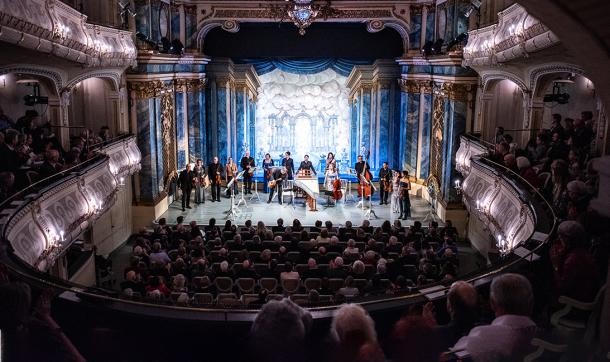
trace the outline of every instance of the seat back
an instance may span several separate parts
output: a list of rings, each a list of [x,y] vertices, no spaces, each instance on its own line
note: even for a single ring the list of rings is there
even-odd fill
[[[344,280],[339,278],[330,278],[328,281],[329,285],[329,289],[334,292],[335,292],[341,288],[344,284]]]
[[[217,289],[220,293],[227,293],[232,291],[233,285],[233,281],[231,278],[227,277],[217,277],[214,281],[214,283]]]
[[[309,268],[308,264],[297,264],[295,268],[295,269],[301,276],[305,271],[309,270]]]
[[[360,290],[364,289],[368,284],[368,280],[366,279],[353,279],[353,286],[359,289]]]
[[[306,289],[307,293],[308,292],[312,289],[319,290],[321,287],[322,280],[319,278],[309,278],[304,281],[304,285]]]
[[[281,285],[283,289],[284,293],[286,293],[290,294],[298,292],[298,290],[300,286],[300,280],[298,279],[284,279],[281,281]]]
[[[236,280],[236,283],[241,294],[244,294],[253,293],[256,285],[256,283],[255,279],[251,278],[240,278]]]
[[[213,304],[214,296],[210,293],[195,293],[193,299],[193,303],[200,306],[203,305],[209,305]]]
[[[227,306],[233,306],[241,304],[240,300],[237,297],[235,293],[219,293],[217,297],[217,303],[218,305]]]
[[[241,299],[241,303],[246,306],[250,305],[248,304],[255,301],[258,300],[258,295],[256,294],[242,294]]]
[[[259,282],[260,286],[262,289],[266,289],[269,293],[274,293],[277,289],[278,283],[277,279],[273,278],[261,278]]]

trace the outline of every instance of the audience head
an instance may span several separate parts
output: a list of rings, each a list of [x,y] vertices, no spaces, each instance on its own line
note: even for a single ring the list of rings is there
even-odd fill
[[[452,284],[447,295],[447,310],[452,319],[456,320],[464,319],[473,320],[477,309],[477,293],[475,288],[471,284],[464,281],[457,281]]]
[[[533,306],[533,292],[530,282],[522,275],[511,273],[507,273],[496,277],[493,279],[490,290],[490,302],[493,310],[497,317],[508,314],[530,316]]]
[[[257,361],[304,361],[308,337],[312,324],[312,319],[311,314],[288,299],[284,299],[280,301],[274,300],[270,301],[264,305],[257,315],[252,325],[250,333],[250,346],[252,354]]]
[[[579,222],[575,221],[568,220],[561,223],[558,228],[558,236],[560,241],[564,244],[565,248],[569,251],[575,248],[584,247],[586,244],[586,233],[584,228]]]
[[[519,156],[521,157],[517,157],[516,162],[517,168],[520,170],[529,168],[531,164],[530,163],[529,159],[527,157]]]
[[[331,325],[331,336],[337,344],[339,350],[340,360],[346,361],[355,359],[358,355],[361,347],[368,343],[377,344],[377,338],[375,328],[375,323],[365,310],[359,304],[344,304],[335,311]]]
[[[440,337],[435,327],[434,321],[421,316],[408,315],[400,319],[395,325],[392,333],[389,339],[390,359],[396,362],[435,362],[439,361],[439,356],[441,352]]]

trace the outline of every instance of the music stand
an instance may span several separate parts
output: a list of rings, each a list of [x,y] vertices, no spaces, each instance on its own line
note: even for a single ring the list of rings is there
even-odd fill
[[[346,196],[345,194],[344,197],[344,203],[346,204],[351,200],[352,202],[356,202],[356,199],[352,193],[352,182],[351,180],[347,180]],[[356,175],[356,171],[352,168],[348,168],[347,170],[349,175]]]
[[[252,193],[249,199],[251,202],[255,197],[259,202],[261,201],[260,198],[258,191],[257,182],[255,178],[254,181],[254,193]],[[254,170],[255,172],[257,168],[255,166]],[[254,176],[254,175],[255,174],[251,175]]]
[[[436,191],[434,186],[430,185],[428,187],[429,198],[430,197],[429,209],[427,214],[421,223],[425,223],[429,221],[436,221],[437,219],[436,213],[435,211]]]
[[[241,194],[236,206],[237,206],[238,208],[243,201],[244,206],[248,207],[247,206],[247,203],[244,196],[245,192],[245,186],[243,182],[242,181],[241,190]],[[245,170],[238,173],[234,180],[241,178],[243,178],[243,174],[246,172]]]
[[[230,190],[230,208],[227,212],[227,219],[231,218],[234,222],[239,216],[240,212],[239,207],[235,205],[235,191],[233,187],[234,182],[236,181],[236,177],[234,177],[227,185],[227,189]]]
[[[359,202],[361,206],[361,210],[363,213],[363,218],[367,218],[367,220],[370,220],[372,214],[376,219],[378,218],[376,214],[373,210],[372,197],[372,193],[369,197],[369,203],[368,208],[365,212],[364,202],[365,203],[364,189],[364,185],[365,183],[370,185],[372,189],[376,191],[376,189],[373,184],[372,181],[369,181],[361,175],[361,180],[364,182],[360,185],[361,189],[361,199]]]

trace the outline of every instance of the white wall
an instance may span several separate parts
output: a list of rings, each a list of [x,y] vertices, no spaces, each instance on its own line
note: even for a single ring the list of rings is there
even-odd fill
[[[131,176],[127,176],[125,180],[126,186],[120,189],[117,193],[117,198],[115,203],[112,208],[100,217],[93,226],[91,234],[92,242],[97,248],[97,253],[106,257],[113,251],[127,240],[132,232],[132,206],[131,208],[132,199]]]
[[[594,115],[594,119],[597,119],[597,101],[595,96],[594,85],[590,80],[582,76],[577,76],[573,84],[560,85],[561,93],[566,93],[570,95],[568,103],[562,105],[555,103],[545,103],[542,128],[550,128],[552,119],[552,114],[557,113],[561,114],[563,118],[567,117],[577,119],[581,117],[580,113],[583,111],[592,111]],[[551,94],[553,85],[551,82],[545,90],[544,94]]]
[[[523,128],[523,121],[524,117],[523,108],[523,94],[517,85],[513,82],[509,80],[502,80],[491,87],[493,87],[487,94],[491,93],[491,98],[488,102],[487,110],[484,116],[483,122],[485,131],[484,138],[490,141],[495,133],[495,127],[501,126],[508,130],[511,129],[519,129]],[[516,140],[521,133],[515,132],[506,132],[511,134]]]
[[[0,76],[0,105],[4,111],[4,113],[8,116],[15,122],[19,118],[24,115],[26,110],[31,109],[35,109],[41,116],[41,123],[47,120],[49,116],[48,105],[36,105],[32,107],[26,106],[24,103],[23,97],[27,95],[33,94],[33,87],[15,83],[17,80],[26,78],[33,79],[36,77],[30,76],[25,76],[19,77],[15,74],[6,74]],[[39,83],[41,96],[49,96],[49,90],[44,81]]]
[[[69,121],[71,126],[83,126],[93,130],[97,134],[102,126],[106,126],[110,127],[111,133],[115,136],[117,132],[118,103],[118,93],[112,89],[106,80],[98,78],[89,78],[79,83],[73,88],[72,93],[71,108],[69,114]],[[78,129],[72,129],[70,135],[78,135],[81,131]]]

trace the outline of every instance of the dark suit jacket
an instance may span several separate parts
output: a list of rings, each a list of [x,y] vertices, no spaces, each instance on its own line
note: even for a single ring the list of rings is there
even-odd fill
[[[282,166],[287,167],[287,171],[288,177],[292,177],[292,176],[294,172],[294,160],[291,158],[287,159],[286,158],[282,159]]]
[[[178,178],[178,186],[183,190],[191,190],[193,186],[193,179],[195,175],[192,171],[187,172],[186,170],[182,170]]]

